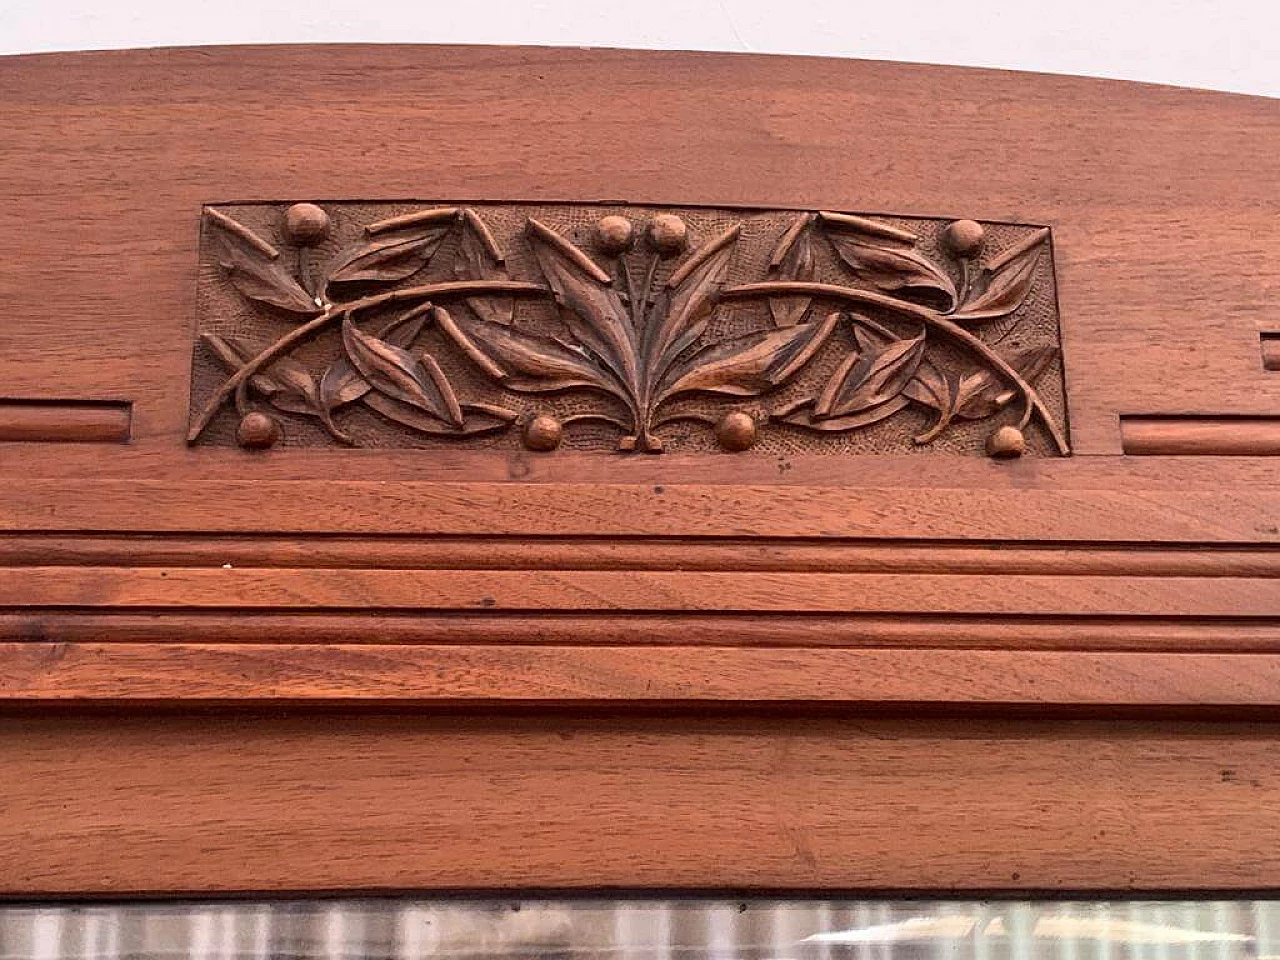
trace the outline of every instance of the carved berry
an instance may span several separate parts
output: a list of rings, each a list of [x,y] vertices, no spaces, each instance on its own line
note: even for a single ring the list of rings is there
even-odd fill
[[[315,245],[326,239],[330,231],[330,219],[327,213],[317,205],[309,203],[298,203],[292,205],[286,210],[284,220],[284,232],[287,239],[296,246],[303,247]]]
[[[526,448],[533,451],[546,452],[556,449],[559,445],[563,436],[563,426],[560,420],[550,415],[542,414],[531,419],[525,426],[523,433],[523,442]]]
[[[634,238],[634,228],[632,222],[627,218],[616,215],[610,215],[601,218],[596,225],[596,243],[604,253],[613,256],[620,254],[630,247]]]
[[[687,226],[681,217],[671,214],[658,214],[649,222],[648,239],[653,248],[661,255],[665,257],[676,255],[685,249],[688,241],[688,233]]]
[[[981,251],[985,238],[985,231],[981,224],[969,219],[953,221],[943,231],[942,238],[943,246],[959,258],[968,259],[976,257]]]
[[[757,426],[755,420],[747,413],[740,411],[731,411],[723,416],[716,425],[714,430],[717,441],[723,449],[733,452],[741,452],[751,447],[757,439]]]
[[[1026,449],[1025,437],[1019,428],[1009,425],[1005,425],[998,428],[989,435],[986,446],[988,454],[993,458],[1008,459],[1020,457]]]
[[[279,424],[272,416],[256,411],[251,411],[243,416],[237,427],[236,440],[241,447],[252,450],[265,449],[277,443],[282,434]]]

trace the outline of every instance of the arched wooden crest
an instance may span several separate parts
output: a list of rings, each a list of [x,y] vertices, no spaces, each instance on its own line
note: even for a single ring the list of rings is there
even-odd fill
[[[1280,796],[1280,302],[1280,113],[1276,101],[1086,79],[840,60],[625,51],[390,46],[211,48],[0,57],[0,896],[629,887],[856,891],[1265,889],[1275,885]]]

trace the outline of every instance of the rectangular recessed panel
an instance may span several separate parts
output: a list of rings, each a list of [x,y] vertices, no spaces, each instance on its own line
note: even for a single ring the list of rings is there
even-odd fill
[[[1182,456],[1280,456],[1280,417],[1212,416],[1126,416],[1121,418],[1123,453],[1131,455]]]
[[[860,454],[910,452],[1015,455],[1025,447],[1050,456],[1068,453],[1056,293],[1049,230],[1023,224],[783,210],[583,204],[229,204],[204,208],[189,442],[210,445],[405,447],[507,452],[512,450],[647,453]]]
[[[1268,332],[1260,334],[1262,360],[1264,369],[1271,371],[1280,370],[1280,332]]]
[[[116,401],[0,400],[0,441],[20,442],[107,443],[122,443],[129,441],[131,425],[131,403]]]

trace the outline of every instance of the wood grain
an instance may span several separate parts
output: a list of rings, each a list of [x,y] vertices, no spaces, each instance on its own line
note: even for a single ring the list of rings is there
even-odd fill
[[[1224,617],[1274,617],[1280,606],[1280,579],[1243,577],[1216,578],[1113,576],[834,573],[550,570],[524,571],[313,569],[143,567],[0,567],[0,594],[11,608],[62,607],[176,609],[226,608],[230,596],[238,609],[315,609],[340,606],[347,609],[392,610],[592,611],[741,612],[953,614],[1016,614],[1030,609],[1043,616],[1096,615]]]
[[[139,404],[139,438],[158,451],[181,433],[187,410],[169,397],[189,365],[195,222],[204,203],[230,200],[437,197],[570,200],[622,197],[637,201],[859,210],[928,217],[948,213],[1053,227],[1075,446],[1082,453],[1117,453],[1116,412],[1272,414],[1280,387],[1258,367],[1255,317],[1274,318],[1275,261],[1267,253],[1280,223],[1280,163],[1268,148],[1280,127],[1275,101],[1096,80],[852,61],[590,50],[272,46],[260,48],[138,51],[8,57],[0,66],[7,171],[3,199],[14,223],[43,223],[38,235],[6,230],[0,250],[7,262],[31,261],[34,270],[7,274],[1,291],[22,324],[9,334],[3,367],[11,396],[47,396],[51,370],[93,345],[96,363],[76,374],[87,396],[127,396]],[[615,162],[618,129],[628,129],[628,164]],[[352,164],[352,147],[372,144],[369,162]],[[725,174],[724,156],[749,158]]]
[[[1046,706],[1091,709],[1102,707],[1184,707],[1273,708],[1280,706],[1280,657],[1275,654],[1186,654],[928,649],[846,649],[584,646],[275,644],[27,643],[0,645],[0,697],[8,701],[150,702],[307,701],[498,703],[609,703],[730,702],[739,705],[793,703],[891,707],[908,704],[1003,707]]]
[[[11,896],[491,887],[634,887],[971,890],[1243,890],[1275,887],[1280,726],[1200,722],[1272,715],[1280,685],[1280,475],[1267,432],[1280,411],[1280,380],[1270,368],[1280,279],[1280,104],[1272,100],[1085,79],[824,59],[588,50],[273,46],[0,57],[1,369],[6,401],[109,400],[129,409],[128,443],[4,443],[0,477],[0,706],[0,893]],[[1047,437],[1004,435],[1012,460],[884,446],[853,455],[765,454],[742,419],[716,421],[724,450],[623,455],[563,448],[547,420],[520,424],[526,444],[449,450],[296,448],[261,421],[222,422],[222,443],[187,446],[203,210],[249,203],[285,213],[257,253],[315,257],[350,199],[411,210],[476,203],[651,205],[722,214],[773,212],[866,211],[881,238],[898,243],[916,218],[952,224],[929,239],[971,257],[977,222],[1045,226],[1056,288],[1071,457],[1042,457]],[[784,328],[813,287],[789,247],[764,244],[754,273]],[[266,317],[274,337],[305,350],[312,302],[292,295],[303,322]],[[670,250],[689,241],[669,221],[634,239]],[[494,272],[493,231],[474,234],[482,275]],[[1017,251],[989,232],[988,267]],[[1134,430],[1155,423],[1163,440],[1134,446]],[[393,714],[314,709],[333,700]],[[230,299],[226,333],[248,327]],[[623,242],[592,216],[599,243]],[[407,228],[392,216],[373,238]]]
[[[27,531],[290,533],[359,533],[443,535],[758,537],[917,539],[1158,543],[1280,543],[1280,487],[1263,483],[1245,488],[1222,488],[1211,483],[1188,489],[1123,485],[1123,470],[1110,474],[1116,486],[1060,487],[1044,484],[944,487],[925,492],[907,487],[803,487],[740,484],[482,483],[292,480],[149,481],[33,479],[0,483],[0,524],[6,530]]]
[[[1280,333],[1264,333],[1260,335],[1262,361],[1264,369],[1271,371],[1280,370]]]
[[[130,436],[130,408],[128,403],[63,401],[31,402],[9,400],[0,402],[0,442],[73,443],[124,443]]]
[[[1277,866],[1280,822],[1265,813],[1280,803],[1276,725],[1019,720],[750,717],[491,716],[456,713],[393,717],[352,714],[51,715],[7,719],[0,729],[0,892],[7,895],[492,888],[675,888],[698,889],[1224,891],[1264,887]]]
[[[1121,417],[1122,448],[1126,454],[1148,456],[1244,456],[1259,457],[1280,455],[1280,417]]]
[[[1101,616],[968,616],[876,614],[750,613],[640,612],[408,612],[332,610],[292,612],[237,610],[230,625],[225,610],[31,609],[0,608],[0,640],[47,643],[404,644],[482,644],[698,647],[732,646],[1027,649],[1156,652],[1168,655],[1188,653],[1271,653],[1280,648],[1280,624],[1273,618],[1222,618]]]
[[[622,537],[608,540],[555,537],[488,536],[484,537],[393,535],[388,536],[180,534],[66,534],[32,532],[0,535],[0,566],[187,567],[335,568],[481,570],[554,570],[757,571],[851,573],[926,573],[1127,576],[1234,577],[1280,577],[1280,553],[1265,544],[1234,546],[1199,544],[1142,545],[929,541],[891,541],[844,539]]]

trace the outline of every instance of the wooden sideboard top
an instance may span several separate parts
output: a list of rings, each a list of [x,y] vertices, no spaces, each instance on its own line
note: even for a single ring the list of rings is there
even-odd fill
[[[12,644],[5,693],[17,699],[183,696],[524,698],[510,678],[544,675],[548,697],[800,698],[908,697],[870,680],[881,657],[896,676],[923,647],[944,676],[1098,674],[1095,685],[919,686],[919,699],[1270,703],[1278,593],[1280,382],[1267,359],[1279,331],[1280,110],[1274,100],[1078,78],[822,59],[590,50],[321,46],[176,49],[0,58],[0,263],[8,319],[0,336],[0,631]],[[672,648],[629,666],[607,681],[590,658],[646,643]],[[284,667],[267,683],[220,645],[244,642]],[[1227,686],[1174,681],[1205,677],[1197,658],[1230,652]],[[335,642],[390,645],[379,665],[344,658]],[[347,665],[314,687],[301,679],[316,656]],[[468,680],[442,679],[434,658],[456,654]],[[1162,664],[1131,684],[1124,654]]]
[[[0,808],[0,892],[7,896],[520,886],[868,889],[1242,889],[1275,886],[1275,728],[1218,723],[1270,717],[1280,701],[1280,103],[1274,100],[1078,78],[826,59],[541,48],[281,46],[0,57],[0,708]]]

